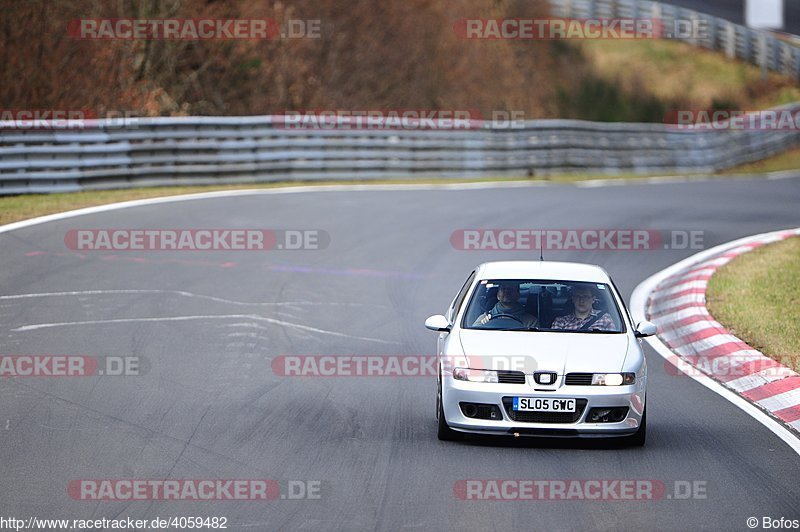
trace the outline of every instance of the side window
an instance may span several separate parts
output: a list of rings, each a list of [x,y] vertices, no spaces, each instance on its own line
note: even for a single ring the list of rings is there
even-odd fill
[[[629,310],[622,299],[621,293],[616,285],[611,278],[611,284],[614,290],[622,303],[622,310],[627,318],[632,327],[635,328],[636,325]],[[624,323],[624,318],[620,328],[624,333],[627,329]],[[613,296],[611,298],[612,304],[616,305]]]
[[[475,277],[475,271],[473,271],[468,278],[455,298],[446,316],[448,320],[452,323],[457,313],[460,308],[467,293]]]

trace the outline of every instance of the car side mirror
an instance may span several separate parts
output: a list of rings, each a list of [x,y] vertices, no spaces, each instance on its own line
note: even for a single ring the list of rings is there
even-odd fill
[[[657,332],[657,326],[649,321],[642,321],[637,324],[635,332],[635,337],[640,338],[647,337],[655,335]]]
[[[428,329],[439,332],[448,332],[451,330],[451,326],[447,319],[442,315],[433,315],[426,319],[425,323],[425,327]]]

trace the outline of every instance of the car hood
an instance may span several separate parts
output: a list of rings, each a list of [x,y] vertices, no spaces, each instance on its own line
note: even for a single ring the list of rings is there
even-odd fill
[[[561,375],[572,372],[596,373],[601,372],[621,372],[629,346],[628,334],[556,333],[552,332],[503,331],[463,329],[458,332],[461,346],[471,368],[476,369],[505,369],[523,371],[530,373],[534,371],[554,371]]]

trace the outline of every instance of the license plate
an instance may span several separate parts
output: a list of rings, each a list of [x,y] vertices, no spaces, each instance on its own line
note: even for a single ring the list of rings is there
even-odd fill
[[[561,412],[574,413],[576,410],[576,399],[543,398],[521,397],[514,397],[512,409],[516,411],[556,412]]]

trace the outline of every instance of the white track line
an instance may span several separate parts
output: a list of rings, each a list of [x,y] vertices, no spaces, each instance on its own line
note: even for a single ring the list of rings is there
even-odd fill
[[[231,197],[326,192],[389,191],[444,190],[470,190],[496,188],[523,188],[545,186],[550,186],[549,182],[533,181],[508,181],[504,182],[487,182],[442,184],[346,185],[289,186],[270,189],[240,189],[176,195],[120,202],[90,207],[42,216],[0,226],[0,234],[27,227],[74,217],[136,207],[178,202]]]
[[[78,297],[94,295],[108,295],[131,294],[135,295],[146,294],[163,294],[202,299],[221,303],[245,306],[344,306],[380,308],[389,308],[382,305],[364,303],[301,301],[271,302],[244,302],[178,290],[138,289],[114,289],[112,290],[91,290],[56,292],[0,295],[0,300],[10,300],[55,297]]]
[[[228,315],[202,315],[159,317],[121,318],[116,319],[42,323],[25,325],[12,329],[12,332],[24,332],[46,328],[91,325],[122,323],[177,321],[212,320],[217,319],[246,319],[256,321],[261,321],[295,329],[329,335],[386,344],[398,344],[398,342],[388,341],[375,338],[356,336],[295,323],[256,315],[240,314],[232,314]]]
[[[167,196],[120,202],[57,213],[12,223],[0,226],[0,233],[7,232],[44,223],[80,216],[134,207],[186,201],[253,195],[270,195],[325,192],[394,191],[442,190],[478,190],[498,188],[525,188],[557,186],[569,186],[569,183],[532,180],[513,180],[515,181],[450,183],[438,184],[353,184],[331,185],[290,186],[267,189],[239,189]],[[689,178],[678,176],[674,177],[651,177],[617,180],[591,180],[574,182],[571,186],[580,187],[598,187],[621,184],[645,184],[654,185],[672,183],[697,183],[722,180],[722,178]],[[760,176],[775,179],[800,178],[800,172],[781,172]],[[723,179],[742,180],[758,179],[759,175],[751,176],[728,176]]]

